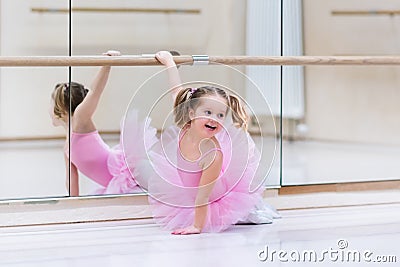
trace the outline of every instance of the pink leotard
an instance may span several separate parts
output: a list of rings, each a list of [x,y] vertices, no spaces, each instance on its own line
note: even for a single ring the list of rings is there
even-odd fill
[[[184,186],[191,187],[198,187],[202,173],[203,170],[201,168],[199,164],[202,159],[206,156],[213,152],[218,151],[223,151],[219,148],[214,148],[203,154],[200,158],[194,161],[189,161],[183,158],[182,154],[178,151],[178,172],[180,177],[182,181],[182,185]]]
[[[103,186],[107,186],[113,177],[109,170],[108,164],[108,160],[110,153],[110,148],[103,140],[99,134],[97,130],[89,133],[72,133],[70,142],[71,152],[70,150],[71,161],[78,169],[82,173],[92,180]],[[68,157],[68,149],[66,153]]]
[[[182,182],[182,186],[193,187],[198,187],[203,170],[200,166],[200,162],[208,155],[213,152],[219,151],[222,152],[221,148],[213,148],[206,152],[201,155],[198,159],[193,161],[185,159],[181,152],[180,144],[183,137],[187,131],[184,131],[179,139],[178,147],[177,152],[177,169]]]

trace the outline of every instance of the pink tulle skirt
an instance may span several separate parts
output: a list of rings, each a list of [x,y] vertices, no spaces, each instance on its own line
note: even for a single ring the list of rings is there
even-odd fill
[[[179,128],[172,126],[166,129],[159,139],[155,141],[155,130],[149,126],[149,122],[139,124],[143,129],[129,130],[135,123],[125,127],[125,133],[130,133],[130,136],[124,135],[123,149],[128,163],[129,169],[139,185],[148,193],[155,221],[168,231],[193,225],[196,206],[195,202],[198,189],[196,186],[188,185],[187,181],[192,184],[200,177],[183,177],[178,171],[175,158],[179,137]],[[263,202],[261,185],[253,186],[252,182],[256,173],[260,159],[260,155],[248,133],[232,126],[227,126],[223,132],[218,134],[217,138],[220,144],[223,154],[223,164],[221,173],[213,187],[207,206],[207,217],[202,232],[219,232],[225,230],[239,221],[245,221],[250,212],[258,205]],[[139,134],[140,138],[136,138],[134,134]],[[139,143],[134,144],[133,140]]]
[[[156,134],[156,129],[150,127],[150,120],[140,120],[137,111],[132,111],[126,117],[121,126],[121,138],[120,143],[112,148],[108,157],[107,166],[112,178],[106,187],[103,187],[94,191],[93,194],[118,194],[139,193],[143,193],[144,189],[137,182],[134,175],[134,171],[139,162],[147,158],[146,148],[150,147],[158,141]],[[128,148],[129,153],[125,153],[124,148]],[[147,183],[143,186],[147,187]]]

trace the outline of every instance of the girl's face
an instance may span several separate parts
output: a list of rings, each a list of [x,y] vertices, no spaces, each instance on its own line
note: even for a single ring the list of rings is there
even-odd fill
[[[199,104],[195,110],[190,110],[189,115],[192,121],[190,126],[193,127],[202,135],[207,138],[209,138],[221,131],[223,123],[225,119],[228,108],[227,102],[224,98],[220,96],[213,96],[209,96],[201,97]]]

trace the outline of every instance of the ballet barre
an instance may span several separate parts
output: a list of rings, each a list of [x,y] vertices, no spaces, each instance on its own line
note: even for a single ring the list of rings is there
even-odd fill
[[[198,9],[167,9],[145,8],[90,8],[81,7],[77,8],[72,8],[71,11],[74,12],[84,12],[107,13],[164,13],[171,14],[169,13],[188,14],[199,14],[202,12]],[[31,12],[46,13],[69,13],[70,10],[67,8],[31,8]]]
[[[400,15],[400,10],[335,10],[330,13],[333,15],[357,16],[360,15],[389,15],[391,16],[396,15]]]
[[[290,65],[294,66],[317,65],[400,65],[400,56],[218,56],[194,55],[192,56],[175,56],[173,57],[176,64],[198,65],[214,64],[235,65]],[[82,66],[101,66],[105,65],[112,66],[151,66],[162,65],[154,57],[144,56],[118,56],[114,57],[100,56],[14,56],[12,57],[0,56],[0,67],[28,67],[41,66],[45,67]]]

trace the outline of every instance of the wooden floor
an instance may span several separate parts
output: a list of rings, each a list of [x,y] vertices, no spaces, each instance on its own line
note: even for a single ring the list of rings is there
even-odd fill
[[[73,224],[21,227],[0,228],[0,266],[27,267],[66,266],[70,267],[79,266],[195,266],[348,266],[381,266],[373,260],[397,261],[393,263],[385,263],[384,266],[400,266],[400,204],[387,204],[350,207],[288,210],[281,211],[282,218],[269,225],[238,225],[223,233],[204,234],[188,236],[174,236],[155,225],[149,220]],[[313,258],[294,262],[296,255],[306,255],[312,251],[320,262],[313,262]],[[350,262],[343,256],[348,252],[361,254],[360,263],[353,262],[356,257],[350,257]]]

